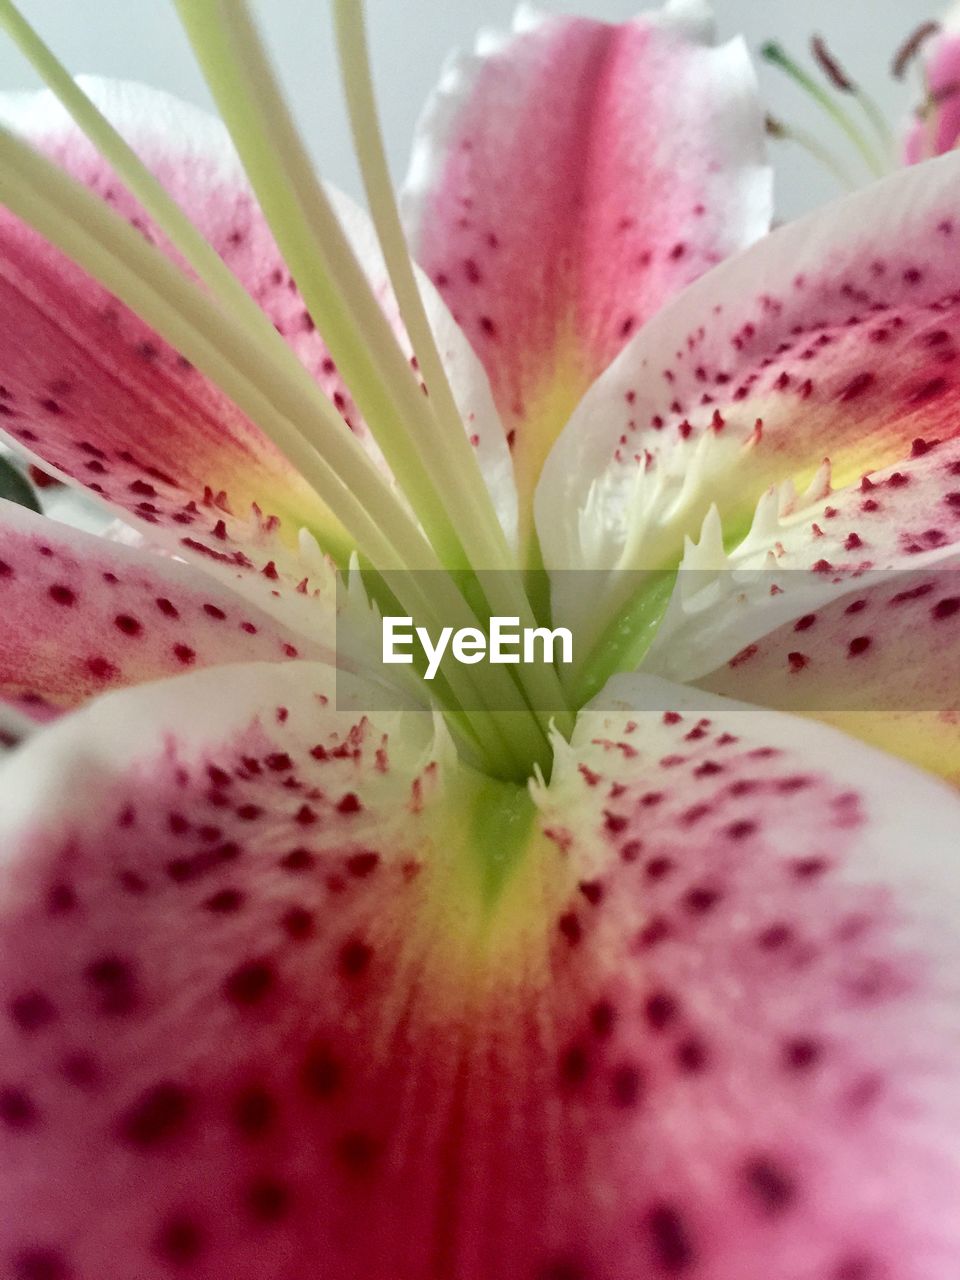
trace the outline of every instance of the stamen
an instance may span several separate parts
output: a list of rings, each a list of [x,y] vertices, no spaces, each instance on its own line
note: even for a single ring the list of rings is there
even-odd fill
[[[424,461],[435,446],[435,424],[420,387],[319,182],[288,110],[244,0],[176,0],[180,17],[266,216],[307,305],[376,440],[445,567],[453,569],[470,567],[457,529]]]
[[[830,80],[841,92],[852,93],[856,86],[837,59],[831,52],[822,36],[815,34],[811,39],[811,50],[815,59]]]
[[[243,0],[178,0],[178,9],[271,227],[332,355],[446,569],[472,568],[457,529],[456,489],[451,475],[433,470],[438,459],[438,426],[321,185],[317,180]],[[555,673],[543,665],[526,673],[539,692],[528,699],[521,693],[521,705],[530,707],[545,737],[551,711],[562,697]],[[483,551],[494,558],[493,570],[512,568],[504,543],[501,551],[488,541]],[[500,591],[509,584],[509,575],[496,572],[489,575]],[[527,614],[529,605],[512,592],[514,611]]]
[[[470,509],[484,546],[474,566],[485,568],[512,565],[511,557],[462,421],[420,295],[397,208],[376,109],[361,2],[357,0],[333,0],[341,75],[358,159],[372,217],[397,302],[422,375],[430,393],[430,404],[438,426],[435,445],[443,464],[436,479]]]
[[[513,560],[468,439],[421,298],[396,202],[377,112],[365,28],[362,0],[334,0],[333,5],[341,72],[356,151],[374,224],[405,326],[427,386],[436,420],[436,452],[430,455],[435,480],[440,491],[449,495],[461,509],[471,511],[477,567],[513,566]],[[487,596],[492,613],[520,617],[521,626],[536,626],[531,605],[517,574],[482,574],[478,584]],[[559,679],[552,667],[538,664],[524,674],[533,708],[563,706],[563,695]],[[544,729],[550,727],[547,712],[540,712]],[[560,723],[561,732],[573,726]]]
[[[769,42],[761,48],[761,56],[768,62],[786,72],[840,127],[854,145],[874,176],[882,176],[886,171],[886,167],[847,112],[806,72],[775,42]]]
[[[891,68],[892,75],[898,80],[902,80],[906,74],[910,66],[919,54],[926,42],[941,31],[941,25],[935,21],[929,21],[920,25],[901,46],[894,57]]]
[[[765,123],[767,135],[775,140],[792,142],[802,148],[830,172],[845,189],[853,191],[858,185],[838,158],[812,133],[796,126],[789,125],[768,113]]]
[[[333,0],[340,69],[356,151],[372,218],[404,324],[430,395],[430,402],[439,427],[436,444],[444,463],[443,475],[437,477],[444,485],[450,484],[458,499],[467,501],[478,526],[482,524],[484,541],[491,544],[485,555],[495,554],[496,561],[485,558],[474,563],[484,568],[513,563],[461,418],[427,316],[415,276],[394,195],[375,102],[361,0]]]
[[[40,39],[10,0],[0,0],[0,21],[66,109],[200,277],[227,308],[233,324],[243,326],[276,366],[271,383],[271,397],[275,402],[279,392],[296,389],[297,395],[289,400],[288,415],[293,423],[320,418],[315,426],[326,461],[345,453],[349,480],[341,479],[353,495],[367,492],[367,509],[384,515],[384,504],[394,509],[392,514],[414,526],[359,444],[344,427],[342,420],[275,328],[212,247]],[[417,559],[409,562],[408,567],[437,567],[435,559],[421,545]],[[349,549],[341,532],[335,557],[343,565],[349,558]],[[393,562],[372,557],[379,567],[389,568]],[[329,536],[320,542],[330,551]],[[366,473],[362,481],[357,476],[358,467]],[[357,542],[369,554],[368,546],[358,538]],[[336,437],[346,442],[341,448]],[[404,542],[412,546],[409,535]]]
[[[894,148],[894,141],[892,133],[884,115],[870,95],[852,79],[831,50],[822,36],[814,35],[811,40],[811,50],[815,59],[829,79],[840,92],[848,94],[854,98],[863,111],[875,132],[886,154],[892,155]]]

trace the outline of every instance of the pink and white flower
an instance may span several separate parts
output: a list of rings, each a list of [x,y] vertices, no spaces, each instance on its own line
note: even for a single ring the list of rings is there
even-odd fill
[[[960,527],[960,156],[909,170],[770,236],[762,117],[743,45],[713,46],[701,6],[684,1],[617,28],[580,19],[530,19],[449,66],[417,139],[404,207],[424,276],[397,249],[353,4],[335,4],[354,122],[380,240],[358,208],[312,184],[241,0],[182,0],[181,13],[248,171],[219,123],[154,91],[86,82],[79,96],[7,2],[0,16],[113,163],[101,159],[49,93],[6,100],[0,154],[0,420],[11,444],[121,515],[136,546],[77,532],[5,503],[0,514],[0,687],[6,700],[46,724],[0,770],[0,1202],[0,1275],[16,1280],[667,1280],[943,1280],[960,1260],[960,1000],[957,679],[960,592],[949,587]],[[433,710],[347,711],[344,693],[372,705],[362,648],[336,652],[337,578],[361,624],[395,592],[413,613],[457,607],[478,618],[519,597],[518,608],[571,625],[584,649],[574,673],[453,672]],[[220,257],[217,263],[89,102],[116,126]]]
[[[911,164],[953,150],[960,136],[960,8],[954,4],[939,23],[926,23],[906,46],[899,60],[901,75],[914,60],[919,61],[925,97],[904,142],[904,160]]]

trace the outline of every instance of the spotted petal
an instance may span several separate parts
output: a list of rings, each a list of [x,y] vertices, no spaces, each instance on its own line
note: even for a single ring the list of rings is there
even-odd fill
[[[452,59],[421,123],[407,186],[406,205],[415,251],[484,361],[512,444],[522,507],[528,504],[544,456],[581,395],[636,330],[669,298],[713,264],[766,232],[770,210],[769,174],[763,165],[762,118],[747,52],[740,42],[711,48],[701,4],[675,3],[618,27],[582,18],[542,18],[522,9],[510,37],[482,36],[473,55]]]
[[[0,281],[6,325],[1,426],[29,452],[155,528],[199,523],[196,506],[212,496],[242,519],[255,502],[262,512],[281,517],[291,538],[304,525],[322,537],[331,522],[314,496],[271,444],[225,398],[141,322],[8,214],[0,222],[5,277]],[[354,431],[380,456],[286,268],[222,123],[199,109],[141,85],[81,78],[82,87],[132,146],[255,298]],[[168,248],[164,237],[48,92],[5,95],[0,101],[0,118],[102,197],[158,245]],[[424,283],[426,305],[466,424],[507,530],[515,525],[508,455],[485,377],[476,358],[430,283]],[[367,215],[345,196],[333,192],[337,210],[395,327],[401,325]]]
[[[9,213],[0,215],[0,306],[4,359],[0,425],[10,439],[66,477],[76,480],[138,521],[159,528],[202,524],[197,507],[213,500],[244,520],[254,502],[266,513],[283,517],[294,534],[300,524],[323,528],[326,518],[316,498],[271,444],[212,385],[125,308]],[[170,97],[130,86],[86,85],[209,236],[215,247],[243,268],[248,284],[260,280],[268,287],[278,260],[216,124],[198,111],[186,112]],[[0,118],[103,197],[156,244],[163,241],[110,170],[47,93],[6,95],[0,105]]]
[[[816,717],[907,759],[960,786],[960,693],[956,671],[960,618],[960,565],[956,559],[949,568],[896,574],[878,582],[879,575],[867,575],[857,591],[805,613],[748,644],[724,664],[705,674],[697,683],[703,688]]]
[[[334,711],[331,673],[308,663],[223,669],[110,696],[46,731],[0,772],[6,874],[1,898],[0,1257],[12,1277],[286,1280],[348,1280],[389,1275],[392,1280],[622,1280],[626,1275],[704,1280],[946,1276],[960,1258],[958,1137],[955,838],[960,802],[940,785],[823,729],[716,700],[689,713],[676,687],[634,679],[609,694],[610,711],[588,710],[537,802],[458,770],[424,718],[359,719]]]
[[[240,661],[286,661],[298,657],[328,657],[334,646],[332,607],[313,609],[313,635],[283,627],[276,619],[193,568],[63,526],[6,502],[0,502],[0,697],[17,702],[35,717],[46,718],[114,687],[146,681],[200,667]]]
[[[807,535],[793,532],[794,563],[894,567],[931,550],[950,550],[957,523],[947,498],[955,486],[944,465],[923,489],[924,503],[895,489],[933,449],[949,450],[957,429],[960,386],[955,374],[960,276],[954,242],[959,234],[960,158],[951,155],[922,170],[909,170],[779,231],[699,282],[653,320],[586,397],[549,459],[538,495],[541,540],[548,565],[640,571],[676,568],[685,536],[696,537],[712,504],[719,508],[725,546],[736,546],[750,529],[757,503],[770,485],[781,485],[780,511],[801,513]],[[879,473],[889,481],[883,494],[854,493],[864,476]],[[842,544],[828,553],[816,547],[822,533],[832,542],[829,509],[833,510]],[[774,551],[778,535],[765,510],[761,521]],[[558,602],[575,616],[578,602],[570,592]]]
[[[687,549],[672,600],[644,660],[644,668],[730,695],[822,718],[960,783],[960,680],[955,659],[958,638],[954,619],[960,612],[960,558],[953,531],[960,508],[960,447],[952,438],[915,451],[917,456],[864,478],[858,487],[811,502],[796,502],[794,510],[777,515],[778,494],[767,494],[749,537],[729,554],[721,546],[719,521],[708,518],[700,543]]]
[[[650,1275],[712,1280],[905,1276],[927,1280],[954,1267],[960,1243],[950,1203],[958,1182],[955,1106],[947,1082],[960,1033],[950,917],[933,902],[939,891],[952,903],[960,887],[951,851],[956,817],[946,789],[821,727],[634,676],[617,681],[603,696],[608,712],[586,711],[554,781],[554,832],[581,878],[575,925],[563,917],[559,926],[575,957],[577,988],[578,1011],[560,1044],[570,1089],[587,1114],[598,1178],[614,1180],[616,1193],[587,1203],[574,1230],[601,1243],[579,1253],[584,1276]],[[636,1254],[610,1246],[615,1225],[634,1234]]]

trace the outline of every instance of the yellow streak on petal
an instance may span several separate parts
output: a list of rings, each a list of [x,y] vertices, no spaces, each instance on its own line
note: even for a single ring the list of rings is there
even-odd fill
[[[814,717],[872,745],[880,748],[942,778],[953,786],[960,788],[960,708],[954,710],[894,711],[841,711],[821,714]]]
[[[548,990],[551,945],[562,906],[574,892],[575,881],[553,841],[546,837],[527,787],[496,782],[458,766],[440,780],[427,771],[411,794],[410,807],[426,804],[422,816],[407,814],[397,834],[402,862],[409,841],[409,873],[422,883],[417,914],[404,923],[404,939],[379,1016],[379,1028],[373,1042],[373,1054],[388,1062],[391,1042],[407,1014],[411,993],[429,991],[429,1000],[417,1003],[438,1026],[469,1025],[520,986],[527,992]]]
[[[525,389],[523,404],[500,406],[509,429],[516,429],[516,441],[512,448],[518,494],[521,547],[528,548],[533,530],[533,495],[545,461],[554,443],[591,384],[591,375],[584,362],[582,340],[577,337],[571,315],[560,329],[552,343],[549,367],[525,370],[521,381]]]

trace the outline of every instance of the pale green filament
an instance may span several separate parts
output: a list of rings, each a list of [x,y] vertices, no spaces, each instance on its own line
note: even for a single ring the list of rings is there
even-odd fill
[[[824,73],[837,90],[854,98],[878,138],[884,155],[892,160],[895,147],[893,135],[885,117],[871,96],[847,74],[822,37],[814,36],[811,41],[811,51]]]
[[[441,431],[314,171],[243,0],[177,0],[181,18],[267,217],[313,317],[383,452],[447,569],[511,568],[509,553],[502,535],[480,547],[479,564],[472,562],[457,523],[473,538],[473,520],[462,522],[462,500],[458,506],[456,471],[433,471]],[[555,674],[544,666],[533,671],[537,694],[528,701],[520,683],[503,704],[531,710],[546,744],[552,707],[563,699]],[[478,482],[478,491],[468,495],[470,512],[494,512],[472,454],[469,461]],[[529,603],[511,592],[510,604],[529,615]],[[532,710],[546,695],[552,700],[544,710]],[[458,417],[455,429],[469,449]]]
[[[241,0],[177,0],[181,16],[264,210],[307,304],[359,406],[446,568],[513,568],[502,533],[474,547],[474,514],[481,515],[476,527],[483,534],[485,516],[496,518],[460,420],[451,425],[470,454],[467,476],[476,475],[477,487],[462,497],[457,466],[443,466],[444,424],[439,425],[314,173],[248,13]],[[526,699],[518,676],[520,706],[532,707],[546,740],[551,710],[562,705],[562,692],[554,671],[543,666],[526,670],[532,696]],[[523,592],[512,590],[507,575],[491,574],[495,592],[508,595],[500,609],[533,619]],[[464,507],[472,513],[469,521],[462,520]]]
[[[858,184],[854,181],[841,161],[811,132],[785,123],[778,119],[768,115],[766,122],[766,130],[769,137],[777,140],[790,142],[802,148],[827,170],[848,191],[856,190]]]
[[[892,162],[896,149],[896,143],[890,126],[884,114],[873,98],[864,90],[859,85],[855,85],[851,91],[874,130],[885,155],[889,157]]]
[[[430,405],[437,422],[433,458],[441,457],[443,464],[436,477],[455,498],[461,510],[471,510],[474,536],[481,535],[484,546],[473,566],[480,568],[514,567],[504,535],[489,498],[474,452],[470,445],[433,336],[414,273],[396,205],[375,105],[361,3],[356,0],[333,0],[342,76],[355,145],[372,217],[399,308],[430,397]]]
[[[421,371],[430,390],[431,403],[436,420],[435,450],[429,454],[438,489],[472,516],[477,569],[515,565],[490,499],[473,449],[467,437],[420,294],[396,202],[378,118],[365,31],[362,0],[333,0],[340,62],[355,145],[369,205],[394,292]],[[517,575],[496,573],[483,576],[479,586],[486,592],[492,613],[520,617],[521,626],[536,626],[533,611]],[[532,706],[560,708],[563,704],[562,688],[553,667],[536,664],[524,672]],[[558,711],[562,733],[569,729],[568,718]],[[540,712],[541,724],[547,725],[547,711]]]
[[[353,507],[351,529],[359,545],[379,569],[440,568],[438,561],[365,453],[292,351],[226,265],[109,122],[84,93],[8,0],[0,0],[0,19],[70,114],[115,169],[200,277],[229,310],[230,315],[277,363],[270,389],[272,401],[289,400],[292,423],[306,427],[328,457],[331,431],[342,438],[365,474],[363,485],[354,471],[342,497]],[[319,493],[320,487],[302,451],[295,458],[287,442],[285,452]],[[394,543],[380,541],[380,554],[372,554],[372,536],[378,528],[369,518],[369,510],[377,510],[380,527],[394,539]],[[350,551],[346,543],[330,548],[344,564]],[[511,715],[509,737],[516,735],[515,716],[524,703],[512,698],[516,709]],[[467,626],[475,621],[456,600],[461,622]],[[422,595],[417,614],[422,620],[438,609],[426,609]],[[406,522],[411,528],[397,541],[399,526]],[[396,548],[407,548],[408,560],[399,560]],[[472,671],[469,683],[474,686],[483,675]],[[500,672],[494,682],[502,687],[507,674]],[[273,431],[261,420],[261,427],[276,440]],[[366,506],[354,500],[366,491]],[[449,608],[452,593],[444,592]],[[393,515],[392,527],[383,515]],[[366,534],[358,533],[359,526],[366,526]],[[408,583],[406,593],[409,598],[412,588]]]
[[[808,93],[821,109],[835,121],[854,145],[874,176],[883,176],[888,167],[844,108],[836,101],[835,97],[828,92],[804,70],[775,42],[769,42],[760,50],[764,59],[780,68]]]
[[[470,568],[460,537],[424,461],[435,444],[435,423],[415,376],[316,176],[274,77],[243,0],[175,0],[183,24],[262,206],[306,303],[362,413],[446,568]]]
[[[416,558],[405,561],[407,568],[432,568],[439,567],[399,502],[341,418],[274,327],[212,247],[119,134],[73,80],[9,0],[0,0],[0,21],[80,127],[114,168],[197,274],[224,305],[234,329],[244,328],[273,362],[270,393],[275,404],[279,396],[287,402],[289,417],[303,425],[354,495],[365,495],[365,507],[393,517],[395,531],[403,521],[410,527],[401,544],[412,548],[414,538],[421,543]],[[335,553],[343,564],[349,556],[349,545],[341,542]],[[365,547],[365,539],[357,538],[358,545]],[[347,467],[337,467],[338,457]]]

